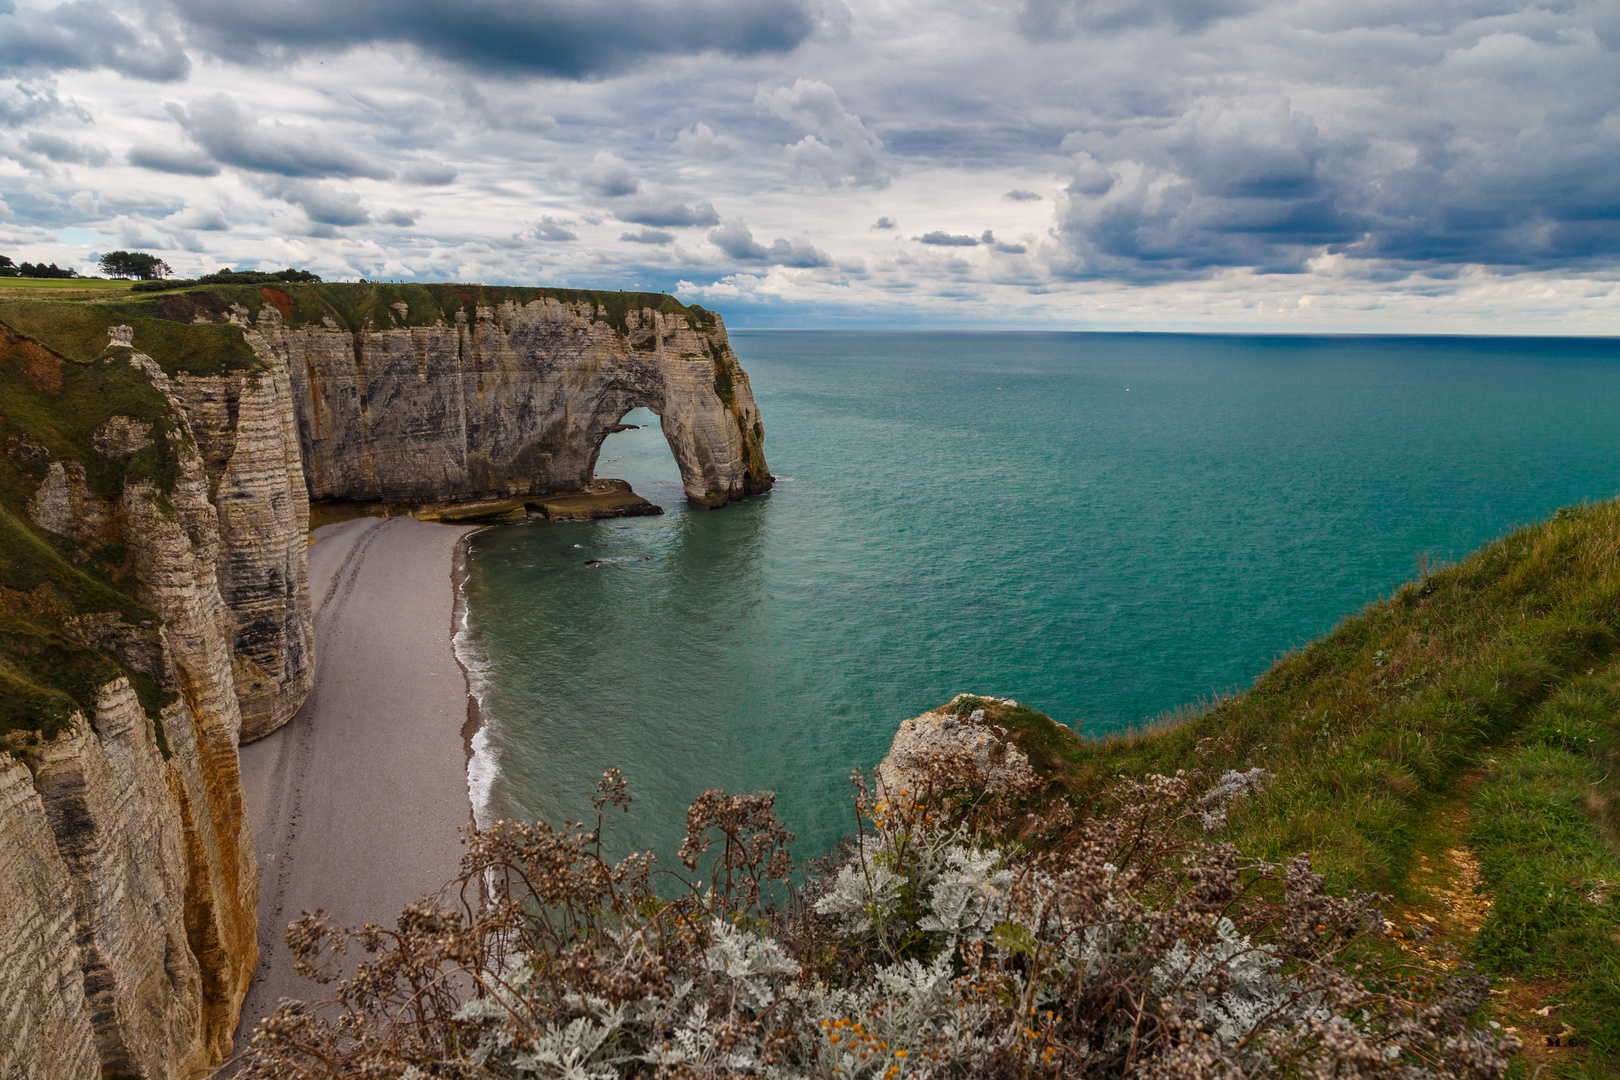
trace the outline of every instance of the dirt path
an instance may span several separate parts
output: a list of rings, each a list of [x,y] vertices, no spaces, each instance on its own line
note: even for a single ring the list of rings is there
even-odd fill
[[[1454,971],[1466,966],[1466,957],[1494,902],[1481,877],[1478,857],[1465,842],[1471,819],[1471,801],[1483,778],[1476,774],[1459,779],[1459,796],[1435,810],[1414,858],[1408,899],[1387,909],[1385,930],[1402,950],[1423,965],[1438,971]],[[1560,1037],[1570,1030],[1557,1016],[1559,1004],[1566,1000],[1567,986],[1556,981],[1524,981],[1509,976],[1493,979],[1485,1015],[1521,1041],[1520,1059],[1533,1074],[1541,1066],[1550,1066],[1585,1055],[1584,1048],[1564,1045]]]

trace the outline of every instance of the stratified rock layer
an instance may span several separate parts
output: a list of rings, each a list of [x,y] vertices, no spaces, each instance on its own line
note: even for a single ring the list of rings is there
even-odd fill
[[[309,525],[309,508],[289,379],[283,364],[269,363],[265,371],[214,376],[179,376],[164,387],[182,406],[200,451],[217,517],[222,548],[218,567],[222,600],[232,614],[231,657],[241,717],[243,742],[259,738],[286,723],[296,712],[314,683],[313,620],[308,599],[306,544]]]
[[[116,502],[90,492],[81,460],[49,460],[38,490],[24,508],[41,532],[128,552],[129,588],[157,620],[136,626],[115,611],[85,612],[64,620],[64,629],[81,647],[112,655],[170,697],[155,716],[142,706],[127,677],[113,678],[54,737],[13,731],[8,746],[26,768],[9,767],[0,781],[1,948],[17,952],[0,965],[0,1046],[28,1048],[9,1059],[0,1053],[0,1077],[69,1078],[124,1075],[155,1079],[192,1075],[225,1059],[257,958],[255,857],[242,803],[237,747],[243,726],[232,641],[242,623],[222,592],[232,553],[253,552],[244,529],[210,500],[211,480],[171,381],[149,357],[132,351],[124,358],[169,403],[176,426],[167,433],[167,483],[138,472],[126,476]],[[116,415],[96,429],[95,451],[113,458],[151,445],[147,428]],[[298,516],[287,508],[297,532],[262,542],[256,556],[295,554],[302,575],[304,541]],[[283,607],[295,614],[308,611],[307,586],[300,575]],[[308,511],[303,491],[283,478],[276,498]],[[252,519],[251,504],[271,497],[254,491],[222,502]],[[212,487],[230,493],[231,468]],[[291,423],[278,426],[282,457]],[[14,849],[27,853],[22,867],[8,860]],[[30,866],[36,880],[11,887]],[[221,535],[235,523],[234,546]]]
[[[311,306],[364,300],[363,287],[322,285],[321,292],[202,293],[129,306],[127,323],[88,327],[78,306],[57,320],[49,306],[10,305],[0,335],[10,393],[32,401],[26,418],[3,416],[4,520],[30,579],[0,597],[26,635],[13,658],[58,652],[99,675],[85,681],[6,670],[7,685],[75,705],[0,732],[0,878],[0,1079],[72,1080],[109,1074],[159,1079],[192,1075],[225,1059],[257,961],[255,857],[242,797],[237,748],[292,718],[313,684],[314,653],[306,551],[310,497],[424,505],[577,493],[576,502],[622,481],[591,482],[603,438],[632,407],[658,411],[692,504],[710,509],[771,487],[758,408],[718,317],[661,297],[510,290],[521,299],[484,305],[454,286],[414,321],[404,301],[383,306],[397,321],[357,314],[346,329]]]
[[[60,857],[69,875],[86,1004],[102,1068],[115,1072],[151,1077],[179,1074],[207,1063],[202,1035],[202,983],[197,960],[188,946],[185,912],[187,874],[179,809],[173,798],[152,798],[167,791],[166,771],[150,723],[125,680],[106,687],[92,722],[36,748],[28,757]]]
[[[512,301],[455,312],[455,322],[353,331],[318,325],[287,326],[273,306],[261,308],[251,344],[262,342],[290,374],[312,498],[421,504],[546,494],[583,489],[590,480],[604,436],[631,409],[644,406],[659,414],[690,503],[708,509],[769,489],[772,482],[763,454],[763,429],[749,384],[718,317],[705,322],[648,308],[627,312],[621,333],[594,303],[545,297],[522,304]]]
[[[98,1076],[99,1061],[78,945],[74,881],[60,854],[31,771],[11,758],[0,757],[0,895],[0,1021],[0,1076],[12,1080],[49,1080]]]

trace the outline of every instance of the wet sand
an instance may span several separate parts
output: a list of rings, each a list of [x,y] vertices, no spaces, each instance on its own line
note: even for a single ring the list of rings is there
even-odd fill
[[[323,909],[339,923],[356,928],[367,921],[392,926],[403,907],[425,893],[435,893],[458,873],[462,829],[471,823],[464,731],[469,715],[466,680],[452,650],[455,550],[470,529],[398,518],[360,518],[320,528],[309,551],[310,587],[315,610],[316,671],[315,686],[300,712],[284,728],[240,749],[246,805],[258,853],[260,963],[242,1011],[236,1049],[244,1048],[256,1022],[283,997],[320,998],[330,989],[295,976],[284,942],[285,925],[305,910]]]

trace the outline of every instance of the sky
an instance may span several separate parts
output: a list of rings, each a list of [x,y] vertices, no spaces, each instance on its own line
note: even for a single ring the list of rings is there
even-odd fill
[[[0,0],[0,254],[94,271],[96,254],[117,248],[158,253],[182,277],[220,269],[308,268],[331,280],[448,280],[665,291],[721,311],[731,327],[891,327],[1586,334],[1620,331],[1620,0],[861,0],[285,0],[247,5],[236,0]]]

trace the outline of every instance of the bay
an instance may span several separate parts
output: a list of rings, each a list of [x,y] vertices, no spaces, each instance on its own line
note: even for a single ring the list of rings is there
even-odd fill
[[[689,511],[655,415],[639,409],[625,420],[649,426],[608,437],[596,473],[626,479],[667,514],[626,521],[501,526],[469,541],[461,653],[473,667],[486,722],[475,767],[479,818],[581,819],[602,770],[621,767],[638,802],[609,838],[613,851],[650,848],[672,868],[689,801],[706,788],[775,790],[801,857],[819,855],[853,826],[846,778],[880,759],[898,723],[965,691],[1016,699],[1096,737],[1247,684],[1274,660],[1413,575],[1418,556],[1447,561],[1565,504],[1620,492],[1620,347],[1614,340],[866,332],[737,332],[732,335],[763,415],[776,490],[716,512]]]

